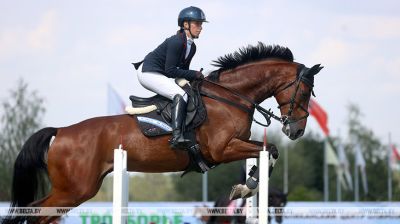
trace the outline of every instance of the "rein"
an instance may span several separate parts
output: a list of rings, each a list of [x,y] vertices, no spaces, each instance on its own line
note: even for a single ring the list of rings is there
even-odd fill
[[[259,113],[263,115],[267,122],[267,124],[264,124],[258,121],[253,117],[252,121],[262,126],[267,127],[271,124],[271,118],[273,118],[278,121],[282,123],[282,119],[279,116],[275,115],[269,108],[268,110],[264,108],[247,97],[233,90],[219,84],[215,82],[205,79],[202,80],[205,81],[221,88],[226,90],[234,95],[235,95],[241,99],[246,101],[251,104],[251,109],[247,108],[249,107],[243,105],[218,96],[212,95],[203,91],[201,91],[201,95],[214,99],[227,104],[238,108],[246,112],[247,113],[251,114],[255,108]]]
[[[296,96],[300,86],[300,82],[304,82],[307,86],[308,85],[312,88],[308,83],[305,76],[306,71],[305,67],[301,67],[299,74],[296,79],[289,83],[281,90],[274,94],[277,95],[287,89],[296,83],[296,88],[289,101],[281,104],[278,107],[278,109],[290,103],[290,107],[287,115],[283,115],[280,117],[274,114],[270,109],[266,109],[247,97],[241,94],[236,91],[214,82],[207,79],[202,80],[226,90],[232,94],[247,102],[251,104],[251,110],[246,106],[230,100],[201,91],[201,95],[214,99],[240,109],[250,114],[251,114],[255,108],[259,113],[263,115],[267,123],[267,124],[262,123],[256,120],[253,115],[252,121],[262,126],[266,127],[270,126],[271,122],[271,118],[275,119],[284,125],[290,124],[305,119],[309,116],[309,112],[303,106],[296,102]],[[290,119],[292,115],[294,108],[296,104],[304,111],[305,111],[305,115],[299,118],[294,120]],[[311,89],[311,92],[314,96],[314,93]]]

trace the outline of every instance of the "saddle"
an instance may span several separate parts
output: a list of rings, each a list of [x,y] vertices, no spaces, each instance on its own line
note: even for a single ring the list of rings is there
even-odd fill
[[[127,112],[136,118],[143,134],[149,137],[171,134],[172,133],[171,122],[171,111],[172,101],[160,95],[156,95],[148,98],[144,98],[131,95],[130,99],[132,103],[132,107],[127,108]],[[194,132],[195,128],[199,126],[203,123],[207,116],[206,110],[203,102],[200,96],[199,90],[200,82],[192,82],[193,89],[187,83],[182,87],[188,95],[187,112],[185,123],[185,134],[192,131]]]
[[[171,111],[172,101],[160,95],[156,95],[148,98],[144,98],[131,95],[130,99],[132,103],[132,107],[126,108],[127,113],[131,115],[136,119],[143,134],[148,137],[167,135],[172,133],[171,120]],[[191,171],[203,173],[216,166],[208,162],[204,159],[201,153],[200,148],[196,141],[196,136],[195,129],[203,123],[207,117],[207,112],[201,97],[200,92],[201,81],[193,81],[190,86],[187,81],[182,84],[182,80],[177,82],[185,91],[188,95],[187,112],[184,131],[185,138],[190,139],[192,143],[190,147],[187,149],[190,158],[190,162],[182,176]]]

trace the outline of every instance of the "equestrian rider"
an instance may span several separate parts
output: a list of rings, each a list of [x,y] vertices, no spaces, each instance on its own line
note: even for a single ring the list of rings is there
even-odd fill
[[[191,141],[183,136],[183,128],[186,115],[186,106],[188,97],[184,90],[175,82],[175,79],[182,78],[191,81],[204,78],[203,73],[189,69],[190,63],[196,51],[196,46],[193,39],[198,38],[201,31],[203,22],[207,22],[204,12],[199,8],[191,6],[182,10],[179,14],[178,19],[178,25],[180,29],[176,34],[168,38],[144,58],[142,69],[142,73],[138,75],[138,79],[142,86],[149,90],[172,100],[172,110],[171,114],[172,122],[172,137],[169,141],[171,148],[186,148]]]

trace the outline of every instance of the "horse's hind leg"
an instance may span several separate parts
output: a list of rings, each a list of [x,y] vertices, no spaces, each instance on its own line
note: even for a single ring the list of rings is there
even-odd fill
[[[104,164],[102,159],[92,154],[91,157],[86,155],[73,155],[66,153],[67,156],[62,157],[55,154],[49,154],[52,152],[58,151],[59,154],[63,149],[53,146],[52,151],[49,152],[48,167],[49,176],[52,186],[52,188],[48,196],[42,200],[34,204],[38,207],[75,207],[95,196],[99,189],[105,176],[112,168],[112,164],[110,165]],[[58,218],[61,214],[57,216],[41,217],[36,223],[49,223]]]
[[[71,208],[79,206],[82,203],[95,196],[101,184],[101,181],[97,184],[92,183],[91,185],[85,181],[82,181],[82,184],[79,186],[85,186],[80,188],[76,186],[71,186],[67,191],[63,190],[55,189],[52,190],[47,197],[33,204],[36,207],[64,207]],[[64,214],[54,214],[54,216],[40,217],[35,223],[50,223],[58,218]]]
[[[86,201],[95,196],[99,189],[101,185],[103,177],[99,175],[98,181],[94,181],[93,182],[94,178],[82,179],[78,185],[72,182],[64,181],[65,187],[61,188],[53,187],[51,191],[47,197],[36,203],[34,203],[34,207],[60,207],[73,208],[78,206],[82,203]],[[54,214],[54,216],[41,217],[35,222],[40,224],[45,223],[50,223],[58,218],[64,214]]]
[[[32,203],[32,206],[38,207],[42,207],[42,212],[50,212],[49,210],[45,210],[46,207],[75,207],[80,204],[76,204],[77,202],[73,195],[67,194],[60,192],[55,191],[51,191],[49,195],[45,198],[39,201]],[[55,220],[62,216],[62,214],[58,214],[57,212],[54,214],[48,214],[51,216],[40,216],[32,223],[38,223],[43,224],[50,223]],[[55,212],[53,209],[51,212]]]

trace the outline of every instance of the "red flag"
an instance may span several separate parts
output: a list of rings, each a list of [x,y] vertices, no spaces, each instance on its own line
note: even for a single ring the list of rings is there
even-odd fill
[[[318,105],[316,101],[312,99],[310,99],[309,106],[309,113],[313,116],[314,116],[324,133],[328,136],[329,134],[329,130],[327,124],[328,118],[327,114],[324,109],[321,108],[320,105]]]
[[[392,144],[392,149],[393,155],[395,159],[395,160],[400,161],[400,153],[397,148],[393,145]]]

